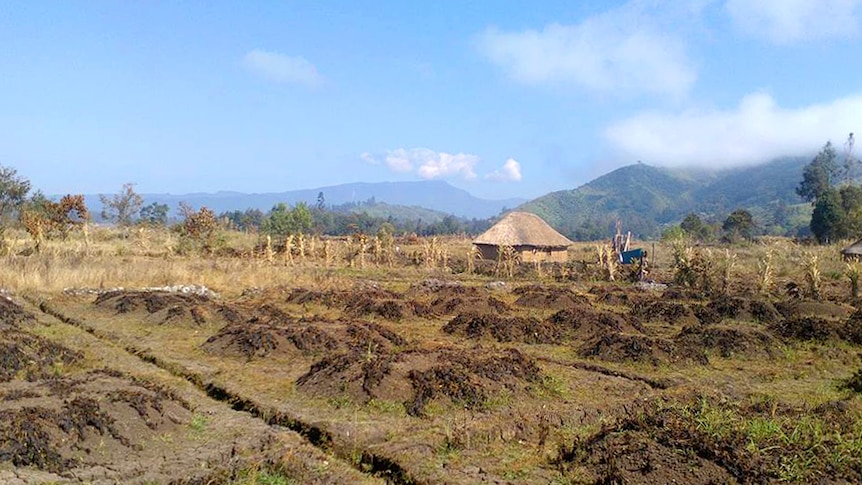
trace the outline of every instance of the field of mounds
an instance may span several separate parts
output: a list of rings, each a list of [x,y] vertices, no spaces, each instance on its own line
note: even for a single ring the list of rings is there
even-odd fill
[[[189,405],[162,389],[144,384],[121,374],[105,371],[95,371],[75,378],[60,378],[44,379],[33,382],[16,382],[3,387],[0,397],[0,457],[5,457],[16,466],[29,466],[57,474],[67,473],[78,478],[86,478],[87,468],[110,467],[123,476],[143,475],[146,471],[140,464],[159,452],[146,445],[158,437],[182,431],[193,416]],[[123,470],[117,469],[124,466],[130,468]]]
[[[396,353],[380,351],[374,354],[350,353],[334,355],[317,362],[296,381],[297,388],[312,395],[336,396],[345,394],[357,402],[367,402],[373,399],[393,400],[402,403],[410,416],[423,416],[427,403],[442,398],[453,405],[473,410],[482,408],[490,395],[503,389],[522,392],[531,385],[541,381],[542,373],[535,360],[514,349],[498,351],[477,347],[466,351],[451,349],[405,351]]]
[[[773,401],[749,401],[733,404],[714,396],[701,395],[686,397],[674,402],[663,400],[648,400],[636,402],[598,430],[561,447],[555,461],[564,474],[592,483],[693,483],[697,484],[798,482],[811,469],[820,470],[820,483],[857,483],[862,477],[860,462],[852,448],[858,445],[858,423],[849,411],[851,405],[846,399],[827,402],[812,408],[790,408]],[[803,469],[788,457],[803,456],[806,461]],[[810,430],[812,422],[823,428]]]
[[[108,366],[114,359],[99,359],[39,334],[46,329],[57,330],[58,321],[48,323],[9,298],[0,298],[0,482],[12,484],[41,483],[213,483],[234,483],[238,477],[252,473],[302,477],[321,483],[338,483],[341,479],[355,476],[346,465],[331,474],[342,478],[326,478],[330,473],[308,473],[317,460],[326,461],[325,456],[314,456],[315,448],[301,449],[296,458],[285,462],[283,456],[291,441],[302,443],[298,435],[288,437],[260,422],[205,398],[203,394],[189,396],[188,391]],[[165,308],[207,304],[198,297],[189,298],[185,295],[138,294],[131,293],[97,297],[98,306],[108,304],[114,311],[119,306],[126,313],[142,308],[146,314],[157,314]],[[95,347],[104,347],[95,339],[79,331],[71,340],[74,345],[89,338]],[[123,366],[136,370],[147,365],[133,356],[120,354],[132,362]],[[194,320],[193,314],[189,313],[182,318]]]
[[[517,297],[514,304],[521,307],[555,310],[562,310],[587,304],[588,300],[585,296],[579,295],[569,288],[553,287],[544,287],[540,285],[529,285],[516,288],[511,292]]]
[[[189,323],[195,325],[202,325],[217,317],[230,319],[235,311],[228,306],[215,302],[209,297],[201,295],[155,291],[130,291],[116,290],[99,294],[94,301],[94,306],[100,310],[117,314],[138,313],[146,316],[143,321],[154,324]]]
[[[58,481],[245,484],[258,483],[530,484],[681,483],[705,484],[862,483],[862,305],[836,282],[843,275],[831,269],[820,293],[809,289],[790,264],[774,268],[770,285],[755,285],[758,249],[753,243],[731,282],[714,275],[707,283],[682,283],[667,266],[657,267],[646,282],[605,281],[589,261],[580,274],[557,277],[558,268],[523,265],[509,278],[491,261],[482,261],[483,272],[457,273],[464,260],[447,267],[333,266],[309,263],[259,263],[267,278],[290,272],[268,287],[265,279],[238,279],[203,293],[137,288],[86,293],[28,292],[26,301],[0,300],[0,479],[47,475]],[[242,271],[240,262],[213,258],[205,265],[229,273]]]
[[[555,344],[589,339],[595,336],[610,333],[641,333],[643,329],[636,321],[629,321],[623,316],[612,312],[594,309],[587,305],[578,305],[557,312],[543,319],[521,316],[507,316],[467,313],[458,315],[442,327],[442,331],[451,334],[464,336],[474,340],[488,337],[500,342],[513,342]]]
[[[372,322],[365,322],[348,319],[294,318],[285,315],[277,316],[265,316],[255,315],[244,321],[228,324],[207,340],[201,347],[208,353],[218,356],[230,356],[250,359],[254,357],[304,355],[318,355],[326,353],[353,352],[361,352],[371,349],[378,351],[385,351],[405,344],[404,339],[394,332]]]
[[[397,292],[381,288],[377,285],[361,285],[349,290],[313,290],[305,288],[294,289],[286,296],[285,303],[300,305],[316,304],[340,310],[353,317],[380,317],[394,321],[410,317],[431,318],[455,314],[464,311],[470,311],[482,313],[505,313],[511,309],[510,305],[497,298],[488,289],[465,286],[457,283],[436,280],[425,280],[411,286],[406,292]]]

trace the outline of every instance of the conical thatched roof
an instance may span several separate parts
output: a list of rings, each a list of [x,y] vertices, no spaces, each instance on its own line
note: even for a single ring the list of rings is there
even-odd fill
[[[862,239],[857,241],[841,250],[841,254],[847,255],[862,256]]]
[[[475,244],[496,245],[548,247],[568,247],[572,242],[549,226],[545,221],[536,215],[524,212],[510,212],[486,232],[477,237],[473,242]]]

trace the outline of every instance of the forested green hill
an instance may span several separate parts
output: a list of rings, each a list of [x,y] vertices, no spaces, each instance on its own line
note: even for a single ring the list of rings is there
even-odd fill
[[[666,226],[679,222],[687,213],[694,212],[706,220],[720,221],[736,208],[747,209],[755,215],[756,222],[770,233],[795,232],[803,219],[793,216],[803,208],[798,206],[802,202],[794,191],[801,179],[802,169],[809,160],[803,157],[781,159],[757,166],[716,171],[661,168],[639,163],[617,169],[575,189],[551,193],[523,204],[520,209],[538,214],[569,238],[585,240],[609,237],[613,232],[616,220],[621,219],[625,229],[641,237],[656,237]]]

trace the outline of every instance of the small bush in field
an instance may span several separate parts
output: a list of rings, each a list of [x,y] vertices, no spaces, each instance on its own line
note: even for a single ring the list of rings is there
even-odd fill
[[[182,234],[190,241],[200,244],[203,250],[211,252],[214,248],[215,237],[218,226],[214,212],[205,206],[196,211],[181,203],[181,210],[184,216],[184,220],[182,226]]]

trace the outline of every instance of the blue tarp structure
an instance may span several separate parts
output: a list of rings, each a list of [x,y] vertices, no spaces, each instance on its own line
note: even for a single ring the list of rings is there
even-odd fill
[[[632,264],[634,260],[642,260],[644,251],[641,247],[633,250],[627,251],[621,253],[621,264]]]

